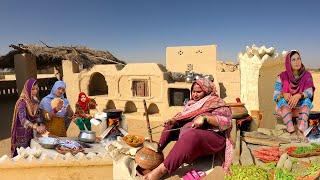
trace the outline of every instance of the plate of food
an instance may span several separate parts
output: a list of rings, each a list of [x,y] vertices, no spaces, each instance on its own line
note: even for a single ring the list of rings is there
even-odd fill
[[[57,152],[62,153],[60,154],[65,154],[69,152],[74,155],[80,152],[84,152],[84,147],[83,149],[82,145],[75,141],[71,140],[60,140],[59,143],[59,145],[55,148]]]
[[[143,136],[135,135],[128,135],[130,134],[127,135],[122,138],[126,143],[127,144],[132,147],[138,147],[142,145],[144,141],[144,137]]]

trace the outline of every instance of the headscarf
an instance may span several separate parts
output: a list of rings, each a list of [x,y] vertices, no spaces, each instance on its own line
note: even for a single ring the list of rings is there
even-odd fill
[[[226,106],[226,104],[217,94],[217,92],[214,83],[209,80],[204,78],[200,78],[192,84],[191,89],[191,98],[186,104],[183,111],[177,114],[173,119],[176,120],[180,120],[193,118],[199,115],[210,112],[211,111],[220,107]],[[197,83],[203,91],[205,95],[201,100],[195,101],[192,97],[192,91],[194,87]]]
[[[291,59],[290,57],[292,53],[296,53],[298,51],[291,51],[286,55],[285,64],[286,71],[282,72],[280,75],[281,82],[283,83],[283,92],[285,93],[289,93],[293,95],[297,94],[298,93],[303,93],[306,89],[311,88],[313,88],[313,92],[315,89],[313,82],[311,73],[305,69],[305,65],[304,67],[303,63],[299,71],[299,77],[296,78],[293,73],[291,65]]]
[[[32,93],[32,88],[36,83],[38,81],[34,80],[36,79],[30,78],[25,83],[22,91],[21,92],[20,96],[15,105],[13,116],[12,125],[11,131],[12,130],[14,126],[13,126],[16,120],[18,112],[18,110],[20,102],[24,101],[26,104],[27,112],[29,116],[34,117],[37,113],[39,107],[38,105],[39,101],[33,98],[32,99],[31,91]]]
[[[78,96],[78,103],[82,110],[86,112],[88,109],[89,111],[89,105],[88,105],[90,101],[90,99],[84,92],[80,92]],[[81,100],[81,96],[83,96],[83,94],[86,98],[85,102],[82,102]]]
[[[41,100],[40,105],[40,109],[46,110],[48,112],[52,112],[51,102],[55,97],[56,99],[57,97],[55,94],[55,93],[58,89],[59,88],[66,88],[66,85],[64,81],[56,81],[51,90],[50,94],[46,96]],[[59,97],[58,98],[61,98],[64,102],[64,106],[61,111],[60,111],[55,114],[59,117],[65,117],[67,113],[67,108],[69,104],[69,101],[62,95],[63,96]]]

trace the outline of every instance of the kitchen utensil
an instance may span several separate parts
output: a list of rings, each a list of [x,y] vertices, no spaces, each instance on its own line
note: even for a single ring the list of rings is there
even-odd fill
[[[94,118],[93,117],[90,121],[90,123],[96,126],[98,126],[102,121],[102,120]]]
[[[212,75],[207,75],[205,76],[204,77],[204,78],[210,81],[214,81],[214,79]]]
[[[152,135],[152,131],[150,125],[150,123],[148,115],[146,102],[147,101],[143,100],[146,118],[148,131],[149,141],[146,140],[144,143],[144,147],[142,148],[136,153],[135,158],[135,162],[142,168],[147,170],[151,170],[155,168],[164,161],[164,157],[163,153],[158,151],[159,147],[157,142],[153,141]]]
[[[85,142],[91,143],[95,142],[96,138],[96,132],[94,131],[89,131],[84,123],[84,126],[85,130],[80,131],[80,133],[78,137],[80,141]]]
[[[197,80],[203,77],[201,76],[203,75],[198,74],[195,75],[195,80]]]
[[[244,103],[241,103],[240,99],[238,97],[237,99],[237,103],[227,103],[227,105],[231,108],[232,114],[232,118],[236,119],[240,119],[245,117],[248,116],[248,112],[246,108]]]
[[[39,139],[38,137],[39,144],[44,148],[48,149],[52,149],[56,147],[59,143],[58,139],[57,138],[47,137],[40,137]]]

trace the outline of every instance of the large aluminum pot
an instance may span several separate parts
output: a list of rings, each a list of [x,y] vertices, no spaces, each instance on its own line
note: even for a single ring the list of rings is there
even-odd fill
[[[95,142],[96,138],[96,133],[95,131],[91,131],[84,130],[80,131],[80,133],[78,137],[79,140],[83,142],[91,143]]]

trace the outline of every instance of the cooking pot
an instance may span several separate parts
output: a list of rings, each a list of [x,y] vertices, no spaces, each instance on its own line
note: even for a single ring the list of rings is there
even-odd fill
[[[95,142],[96,138],[96,132],[94,131],[83,130],[81,131],[80,132],[80,133],[78,137],[79,140],[83,142],[91,143]]]
[[[138,151],[135,156],[135,162],[142,168],[146,170],[152,170],[154,169],[163,162],[164,158],[164,156],[162,152],[156,152],[146,147],[144,147],[139,150]]]
[[[318,111],[311,111],[309,115],[309,119],[320,119],[320,112]]]
[[[207,75],[205,76],[204,77],[204,78],[210,81],[214,81],[214,79],[212,75]]]
[[[107,109],[109,110],[105,110],[103,111],[107,114],[107,118],[113,118],[111,119],[120,118],[121,120],[122,113],[123,111],[119,109]]]
[[[248,116],[248,112],[245,106],[244,105],[246,104],[242,103],[227,103],[227,104],[231,109],[232,114],[232,118],[236,119],[240,119],[245,117]]]

